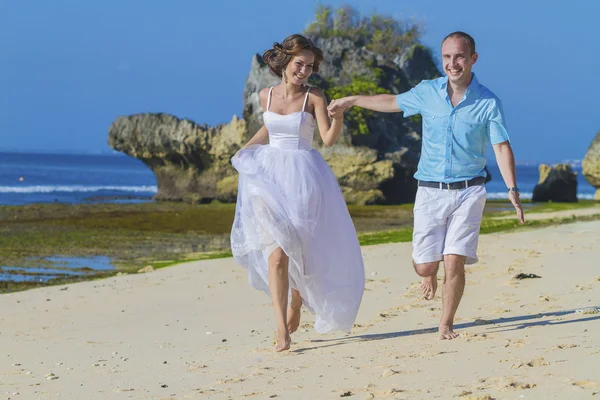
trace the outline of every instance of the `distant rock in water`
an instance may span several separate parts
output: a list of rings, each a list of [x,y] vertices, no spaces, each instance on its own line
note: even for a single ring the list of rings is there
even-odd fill
[[[112,148],[142,161],[154,172],[157,179],[158,192],[153,199],[160,200],[195,202],[204,202],[216,199],[226,202],[234,202],[237,194],[237,180],[233,179],[233,170],[230,164],[230,157],[241,147],[247,130],[245,121],[234,116],[230,123],[213,127],[197,124],[190,120],[182,119],[166,114],[154,114],[148,113],[116,118],[109,130],[108,143]]]
[[[577,178],[570,165],[566,164],[558,164],[553,167],[542,163],[539,167],[540,178],[538,183],[533,190],[532,202],[577,202]]]
[[[599,131],[590,146],[582,163],[583,174],[589,183],[596,188],[596,191],[594,199],[600,201],[600,131]]]

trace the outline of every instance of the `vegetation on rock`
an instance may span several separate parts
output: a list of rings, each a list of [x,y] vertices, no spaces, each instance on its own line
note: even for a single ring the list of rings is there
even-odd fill
[[[304,33],[309,36],[323,38],[339,37],[351,40],[358,46],[364,46],[375,53],[386,55],[398,54],[418,41],[422,34],[422,25],[411,23],[375,13],[364,17],[355,9],[349,6],[345,6],[335,10],[331,6],[319,5],[316,10],[315,21],[308,26]]]

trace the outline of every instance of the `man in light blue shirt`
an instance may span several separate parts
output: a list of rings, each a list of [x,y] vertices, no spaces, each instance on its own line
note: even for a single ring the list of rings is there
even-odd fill
[[[398,95],[352,96],[332,101],[329,107],[330,112],[355,106],[381,112],[403,112],[406,117],[421,113],[423,124],[423,132],[421,156],[415,177],[419,182],[414,208],[413,261],[416,272],[423,277],[422,289],[425,299],[433,299],[437,286],[437,274],[440,261],[444,261],[445,270],[443,308],[439,329],[440,339],[452,339],[458,336],[453,329],[454,317],[464,291],[465,281],[464,265],[478,262],[476,251],[481,221],[486,199],[485,184],[486,149],[492,143],[501,174],[508,188],[508,197],[515,208],[520,222],[525,222],[516,181],[515,164],[500,100],[488,89],[479,83],[471,69],[478,59],[473,38],[464,32],[453,32],[442,41],[442,60],[446,77],[423,81],[409,91]]]

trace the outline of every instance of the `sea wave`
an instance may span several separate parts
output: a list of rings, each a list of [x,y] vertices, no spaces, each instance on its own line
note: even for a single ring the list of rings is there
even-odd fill
[[[68,192],[70,193],[75,192],[90,192],[113,191],[123,192],[146,193],[156,193],[158,188],[154,185],[130,186],[96,186],[74,185],[57,185],[55,186],[0,186],[0,193],[45,193]]]
[[[507,192],[506,191],[502,192],[487,192],[487,198],[492,200],[503,199],[507,199]],[[578,199],[583,200],[590,200],[594,199],[594,194],[588,193],[578,193],[577,195]],[[520,198],[525,199],[532,199],[532,192],[520,192]]]

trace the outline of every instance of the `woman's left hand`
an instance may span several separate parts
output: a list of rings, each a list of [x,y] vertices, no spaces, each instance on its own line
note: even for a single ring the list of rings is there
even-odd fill
[[[328,114],[330,118],[339,120],[339,119],[343,118],[343,115],[347,107],[341,106],[336,105],[336,100],[332,100],[328,108]]]

